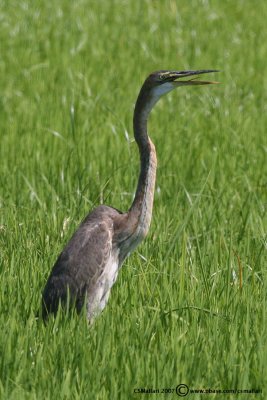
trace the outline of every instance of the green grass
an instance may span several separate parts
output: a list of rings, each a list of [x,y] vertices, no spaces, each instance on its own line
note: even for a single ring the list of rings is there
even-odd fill
[[[134,394],[134,388],[174,388],[183,382],[193,389],[261,389],[263,394],[211,394],[207,395],[191,394],[187,398],[246,399],[267,399],[267,335],[266,318],[267,304],[266,271],[267,197],[266,128],[267,124],[266,31],[267,3],[250,1],[122,1],[31,1],[2,0],[0,7],[0,130],[1,134],[0,167],[0,399],[86,399],[177,398],[176,394]],[[141,84],[150,71],[169,68],[176,69],[217,68],[223,71],[215,77],[223,83],[213,87],[179,89],[161,100],[151,115],[149,130],[157,149],[159,162],[152,225],[147,239],[125,263],[106,308],[92,327],[88,326],[85,318],[59,316],[45,326],[35,319],[45,281],[57,256],[83,217],[96,205],[103,202],[123,210],[129,208],[136,185],[139,165],[137,148],[133,141],[132,124],[133,106]]]

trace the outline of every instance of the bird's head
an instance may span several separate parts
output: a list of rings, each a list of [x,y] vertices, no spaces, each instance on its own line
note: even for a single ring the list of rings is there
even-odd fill
[[[199,70],[177,71],[162,70],[151,73],[145,81],[141,89],[139,97],[142,103],[146,103],[148,113],[158,100],[165,94],[169,92],[178,87],[187,86],[205,85],[212,84],[216,84],[219,82],[203,80],[198,79],[198,75],[215,72],[218,72],[218,70]]]
[[[216,84],[219,83],[214,81],[200,80],[198,79],[198,75],[215,72],[218,72],[218,70],[198,70],[194,71],[190,70],[186,71],[178,71],[160,70],[162,71],[157,71],[149,75],[145,82],[145,85],[150,86],[154,95],[160,97],[164,94],[180,86],[199,85]]]

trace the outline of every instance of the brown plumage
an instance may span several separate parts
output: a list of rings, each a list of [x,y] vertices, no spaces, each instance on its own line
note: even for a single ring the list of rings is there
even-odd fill
[[[164,71],[153,72],[145,81],[141,89],[135,106],[133,122],[135,139],[139,148],[141,166],[138,184],[134,200],[129,210],[123,213],[111,207],[101,205],[89,213],[72,237],[58,258],[51,272],[43,292],[42,301],[42,314],[44,319],[51,313],[56,314],[60,303],[63,305],[72,304],[79,313],[85,303],[88,318],[90,322],[106,305],[111,288],[117,277],[118,271],[125,259],[147,235],[151,221],[156,173],[157,161],[155,148],[147,133],[147,119],[152,108],[162,95],[179,86],[212,84],[217,82],[200,81],[193,78],[182,81],[181,78],[186,78],[209,72],[216,72],[216,70],[182,71]]]

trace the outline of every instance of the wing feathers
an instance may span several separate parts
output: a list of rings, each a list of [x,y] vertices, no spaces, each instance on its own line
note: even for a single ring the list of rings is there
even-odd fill
[[[111,256],[112,249],[113,223],[111,219],[107,219],[99,222],[85,220],[75,233],[60,255],[53,268],[43,293],[43,314],[46,315],[50,312],[55,313],[60,302],[65,303],[69,292],[71,300],[76,303],[77,309],[82,307],[86,293],[90,298],[90,290],[93,294],[95,285],[103,273],[108,262]]]

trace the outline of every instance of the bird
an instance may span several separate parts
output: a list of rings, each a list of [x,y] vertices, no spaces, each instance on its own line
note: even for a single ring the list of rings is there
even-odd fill
[[[157,159],[155,147],[151,139],[148,135],[147,124],[149,115],[153,107],[161,97],[178,87],[214,84],[219,82],[199,80],[198,75],[216,72],[219,70],[205,69],[207,70],[188,70],[184,71],[166,70],[161,70],[151,73],[143,83],[136,101],[133,117],[133,125],[134,137],[138,147],[140,156],[140,167],[138,183],[133,201],[128,211],[124,212],[109,206],[101,205],[92,210],[81,223],[55,262],[42,293],[42,317],[45,321],[49,315],[56,315],[59,308],[73,307],[79,314],[85,306],[88,321],[92,323],[105,307],[109,297],[111,289],[117,279],[118,273],[125,259],[143,240],[147,236],[151,221],[156,177]]]

